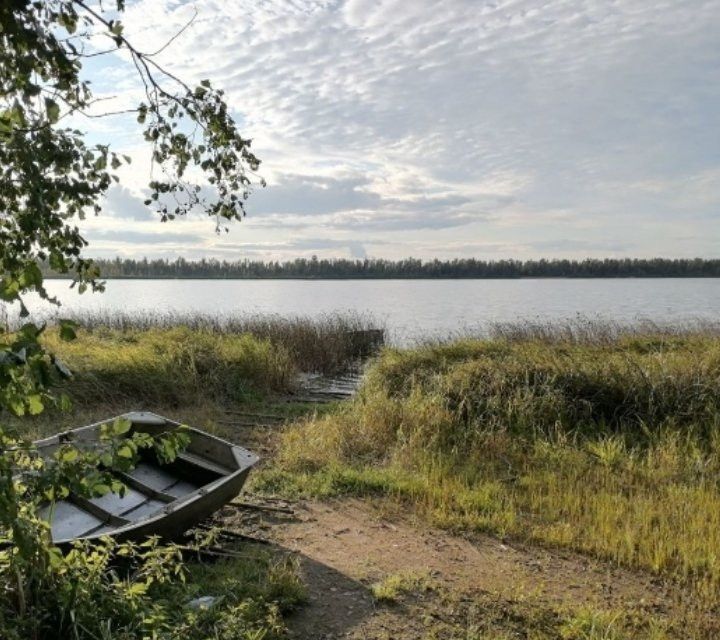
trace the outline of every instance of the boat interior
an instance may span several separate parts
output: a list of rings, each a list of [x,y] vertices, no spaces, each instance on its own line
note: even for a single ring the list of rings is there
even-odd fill
[[[112,492],[91,499],[71,494],[67,499],[45,506],[41,511],[41,516],[50,522],[53,540],[58,541],[104,534],[151,517],[164,510],[169,512],[197,492],[209,491],[214,483],[236,472],[242,463],[233,446],[202,432],[190,429],[191,441],[186,450],[180,453],[172,463],[161,464],[152,450],[142,450],[140,462],[128,473],[116,471],[111,472],[127,487],[123,496]],[[98,442],[99,424],[47,438],[38,444],[39,450],[48,456],[65,442],[72,442],[80,446],[92,446]],[[134,422],[133,427],[153,432],[148,425]],[[163,422],[162,427],[167,428],[167,423]]]

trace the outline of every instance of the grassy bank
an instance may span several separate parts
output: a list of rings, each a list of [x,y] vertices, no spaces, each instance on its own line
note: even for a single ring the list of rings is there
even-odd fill
[[[692,587],[693,598],[706,604],[719,602],[720,585],[720,339],[711,327],[682,331],[657,330],[653,333],[567,330],[543,326],[505,327],[495,338],[425,346],[410,350],[386,349],[370,371],[357,399],[328,416],[299,423],[284,435],[278,467],[264,473],[264,487],[321,495],[349,493],[390,495],[400,498],[436,523],[451,528],[489,532],[578,550],[628,566],[650,570]]]
[[[144,332],[175,330],[188,330],[199,336],[233,337],[247,335],[262,341],[266,341],[287,353],[294,367],[301,371],[331,374],[343,371],[357,363],[357,359],[375,352],[385,339],[385,328],[370,316],[350,313],[321,315],[316,317],[264,315],[211,315],[199,313],[162,312],[152,313],[84,312],[77,314],[60,314],[75,321],[83,329],[90,333],[113,332],[117,335],[134,335]]]
[[[155,315],[87,315],[74,318],[79,326],[77,339],[70,342],[61,341],[57,330],[50,326],[44,337],[45,345],[63,361],[74,375],[64,388],[77,404],[87,407],[96,404],[128,404],[134,407],[199,405],[209,401],[231,403],[293,390],[299,372],[335,373],[357,366],[358,359],[373,351],[384,334],[381,330],[372,330],[371,319],[352,316],[329,316],[317,319],[263,317],[241,318],[159,314]]]

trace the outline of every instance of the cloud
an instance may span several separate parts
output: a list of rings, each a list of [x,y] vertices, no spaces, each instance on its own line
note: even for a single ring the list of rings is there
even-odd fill
[[[580,239],[567,239],[547,240],[528,243],[528,247],[540,252],[548,254],[575,252],[595,253],[600,251],[614,254],[619,253],[626,252],[636,246],[631,243],[616,241],[596,241]]]
[[[249,244],[274,241],[272,236],[292,229],[341,245],[345,234],[362,230],[365,244],[383,240],[423,247],[471,245],[479,236],[490,246],[520,246],[539,252],[600,250],[675,253],[674,239],[690,221],[699,229],[698,253],[718,251],[709,238],[720,236],[720,130],[718,126],[720,49],[720,0],[664,0],[660,3],[586,0],[445,0],[440,11],[437,2],[392,0],[204,0],[193,4],[168,0],[138,0],[129,6],[124,29],[141,48],[154,48],[177,31],[197,8],[198,18],[158,59],[191,82],[207,76],[224,89],[245,133],[252,137],[270,185],[249,200],[250,224],[242,228]],[[131,200],[147,180],[140,170],[131,191],[113,193],[115,215],[145,221]],[[390,251],[395,244],[375,244],[377,251]],[[115,71],[105,91],[123,77]],[[127,131],[117,128],[118,141],[127,141]],[[594,239],[580,242],[591,228]]]
[[[114,217],[137,221],[143,221],[156,219],[157,217],[150,208],[143,204],[143,198],[135,195],[126,187],[118,185],[114,185],[108,191],[105,197],[104,207],[109,214]]]
[[[282,178],[262,189],[257,189],[249,206],[254,215],[273,214],[313,215],[364,208],[374,208],[380,205],[381,201],[379,194],[361,189],[368,184],[360,178],[337,178],[307,175],[283,175]]]
[[[283,242],[245,243],[231,243],[223,242],[215,245],[215,249],[223,251],[234,251],[239,253],[266,254],[280,253],[286,258],[310,252],[321,253],[331,250],[346,250],[351,258],[363,259],[369,256],[362,241],[351,239],[339,239],[317,238],[309,237]],[[373,244],[380,245],[385,244],[381,241],[377,241]]]
[[[146,231],[124,230],[95,230],[88,234],[89,241],[96,240],[103,242],[111,241],[115,243],[130,244],[139,244],[152,246],[158,244],[174,244],[178,245],[195,244],[202,238],[199,235],[186,233],[167,233]]]

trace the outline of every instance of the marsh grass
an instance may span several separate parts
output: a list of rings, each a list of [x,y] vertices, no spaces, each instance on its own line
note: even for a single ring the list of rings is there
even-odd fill
[[[284,436],[279,465],[262,477],[267,487],[326,495],[344,493],[392,495],[408,503],[436,523],[454,529],[485,531],[575,549],[627,566],[646,569],[688,585],[699,602],[717,603],[720,589],[720,341],[713,331],[700,330],[650,333],[630,332],[580,340],[578,332],[563,339],[561,333],[539,336],[535,329],[526,327],[500,338],[430,345],[408,350],[387,349],[375,362],[357,399],[333,414],[297,424]]]
[[[720,337],[720,321],[700,318],[690,318],[683,321],[671,322],[660,322],[647,319],[641,319],[631,322],[615,321],[598,317],[579,316],[563,320],[508,322],[491,323],[488,328],[488,337],[498,340],[515,341],[538,341],[548,343],[561,343],[611,345],[619,340],[633,337],[662,339],[693,336],[706,337]]]
[[[377,350],[384,339],[384,330],[375,328],[371,318],[356,316],[328,316],[319,318],[239,317],[163,314],[130,315],[101,313],[80,315],[72,318],[78,325],[77,339],[69,342],[61,340],[58,329],[51,322],[43,338],[45,344],[74,374],[73,379],[63,387],[76,403],[86,406],[100,404],[129,404],[134,407],[195,405],[209,401],[225,403],[254,400],[273,394],[290,392],[297,386],[299,372],[317,372],[331,374],[356,369],[365,357]]]
[[[215,334],[179,327],[170,329],[151,329],[139,331],[121,331],[113,329],[96,329],[90,332],[80,332],[78,339],[71,342],[60,341],[57,331],[49,330],[44,338],[47,348],[59,357],[74,374],[64,388],[75,402],[84,406],[128,402],[134,407],[152,405],[175,406],[205,402],[209,400],[233,402],[259,394],[286,391],[293,386],[296,367],[289,353],[283,348],[249,335]]]
[[[261,341],[266,341],[287,352],[296,368],[301,371],[334,374],[356,366],[359,359],[375,353],[385,340],[386,334],[385,328],[369,315],[348,313],[344,314],[328,314],[315,317],[266,315],[213,315],[200,313],[160,312],[144,312],[120,313],[113,311],[96,311],[60,315],[76,321],[81,328],[89,332],[114,331],[118,334],[134,334],[145,332],[184,329],[199,335],[228,336],[249,335]]]

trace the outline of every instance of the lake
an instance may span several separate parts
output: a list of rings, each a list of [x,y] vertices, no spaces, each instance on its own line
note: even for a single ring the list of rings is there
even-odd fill
[[[357,312],[369,314],[388,327],[393,342],[405,344],[422,338],[480,331],[490,323],[528,319],[539,320],[567,319],[579,315],[627,322],[640,319],[668,322],[696,319],[720,319],[720,279],[527,279],[505,280],[109,280],[105,294],[80,294],[68,288],[68,280],[47,281],[49,292],[58,296],[67,309],[133,312],[152,311],[202,312],[208,314],[268,314],[312,316],[338,312]],[[47,309],[33,300],[31,310]]]

